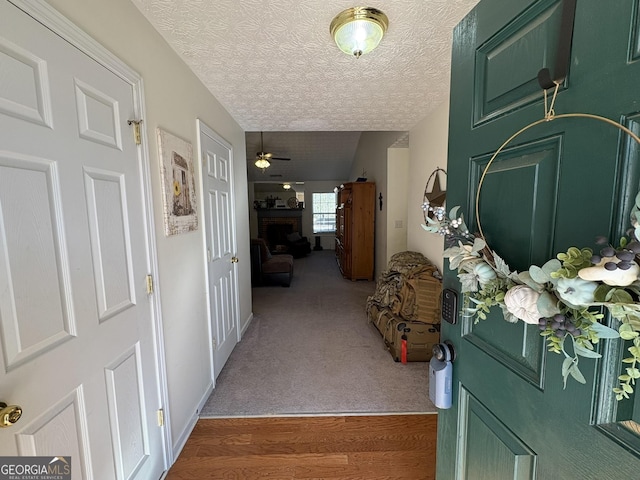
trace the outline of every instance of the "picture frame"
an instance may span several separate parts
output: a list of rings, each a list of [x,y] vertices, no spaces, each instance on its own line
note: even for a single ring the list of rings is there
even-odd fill
[[[161,128],[157,128],[157,136],[163,194],[164,224],[166,236],[175,235],[197,230],[198,226],[197,203],[194,174],[192,144]]]

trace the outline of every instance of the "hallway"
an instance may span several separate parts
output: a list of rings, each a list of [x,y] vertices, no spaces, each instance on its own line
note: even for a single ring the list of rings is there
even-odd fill
[[[253,321],[218,378],[215,389],[200,414],[201,418],[217,417],[331,414],[431,413],[436,410],[428,398],[428,363],[396,363],[385,349],[381,336],[367,320],[365,309],[366,298],[374,292],[375,282],[343,280],[338,270],[333,251],[313,251],[309,256],[295,260],[294,277],[290,288],[275,286],[253,288]]]

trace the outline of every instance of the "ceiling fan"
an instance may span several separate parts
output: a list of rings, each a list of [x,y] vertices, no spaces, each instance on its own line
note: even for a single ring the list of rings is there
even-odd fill
[[[255,163],[256,167],[261,168],[263,171],[270,166],[270,160],[290,161],[290,158],[280,157],[276,157],[271,153],[264,151],[263,140],[263,132],[260,132],[261,139],[260,150],[256,155],[256,159]]]

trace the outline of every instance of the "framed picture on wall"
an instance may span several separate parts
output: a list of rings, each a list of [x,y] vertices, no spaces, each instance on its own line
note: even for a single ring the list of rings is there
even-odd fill
[[[158,127],[157,132],[163,194],[165,236],[169,236],[196,230],[198,226],[197,205],[191,144]]]

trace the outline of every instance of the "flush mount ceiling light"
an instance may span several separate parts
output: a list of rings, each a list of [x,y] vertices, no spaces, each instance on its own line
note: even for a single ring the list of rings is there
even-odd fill
[[[340,50],[357,58],[375,49],[384,35],[388,27],[388,18],[382,11],[369,7],[353,7],[338,14],[332,21],[330,27],[330,32]]]
[[[283,185],[283,189],[286,190],[287,190],[291,189],[291,185],[288,183],[284,183]]]

